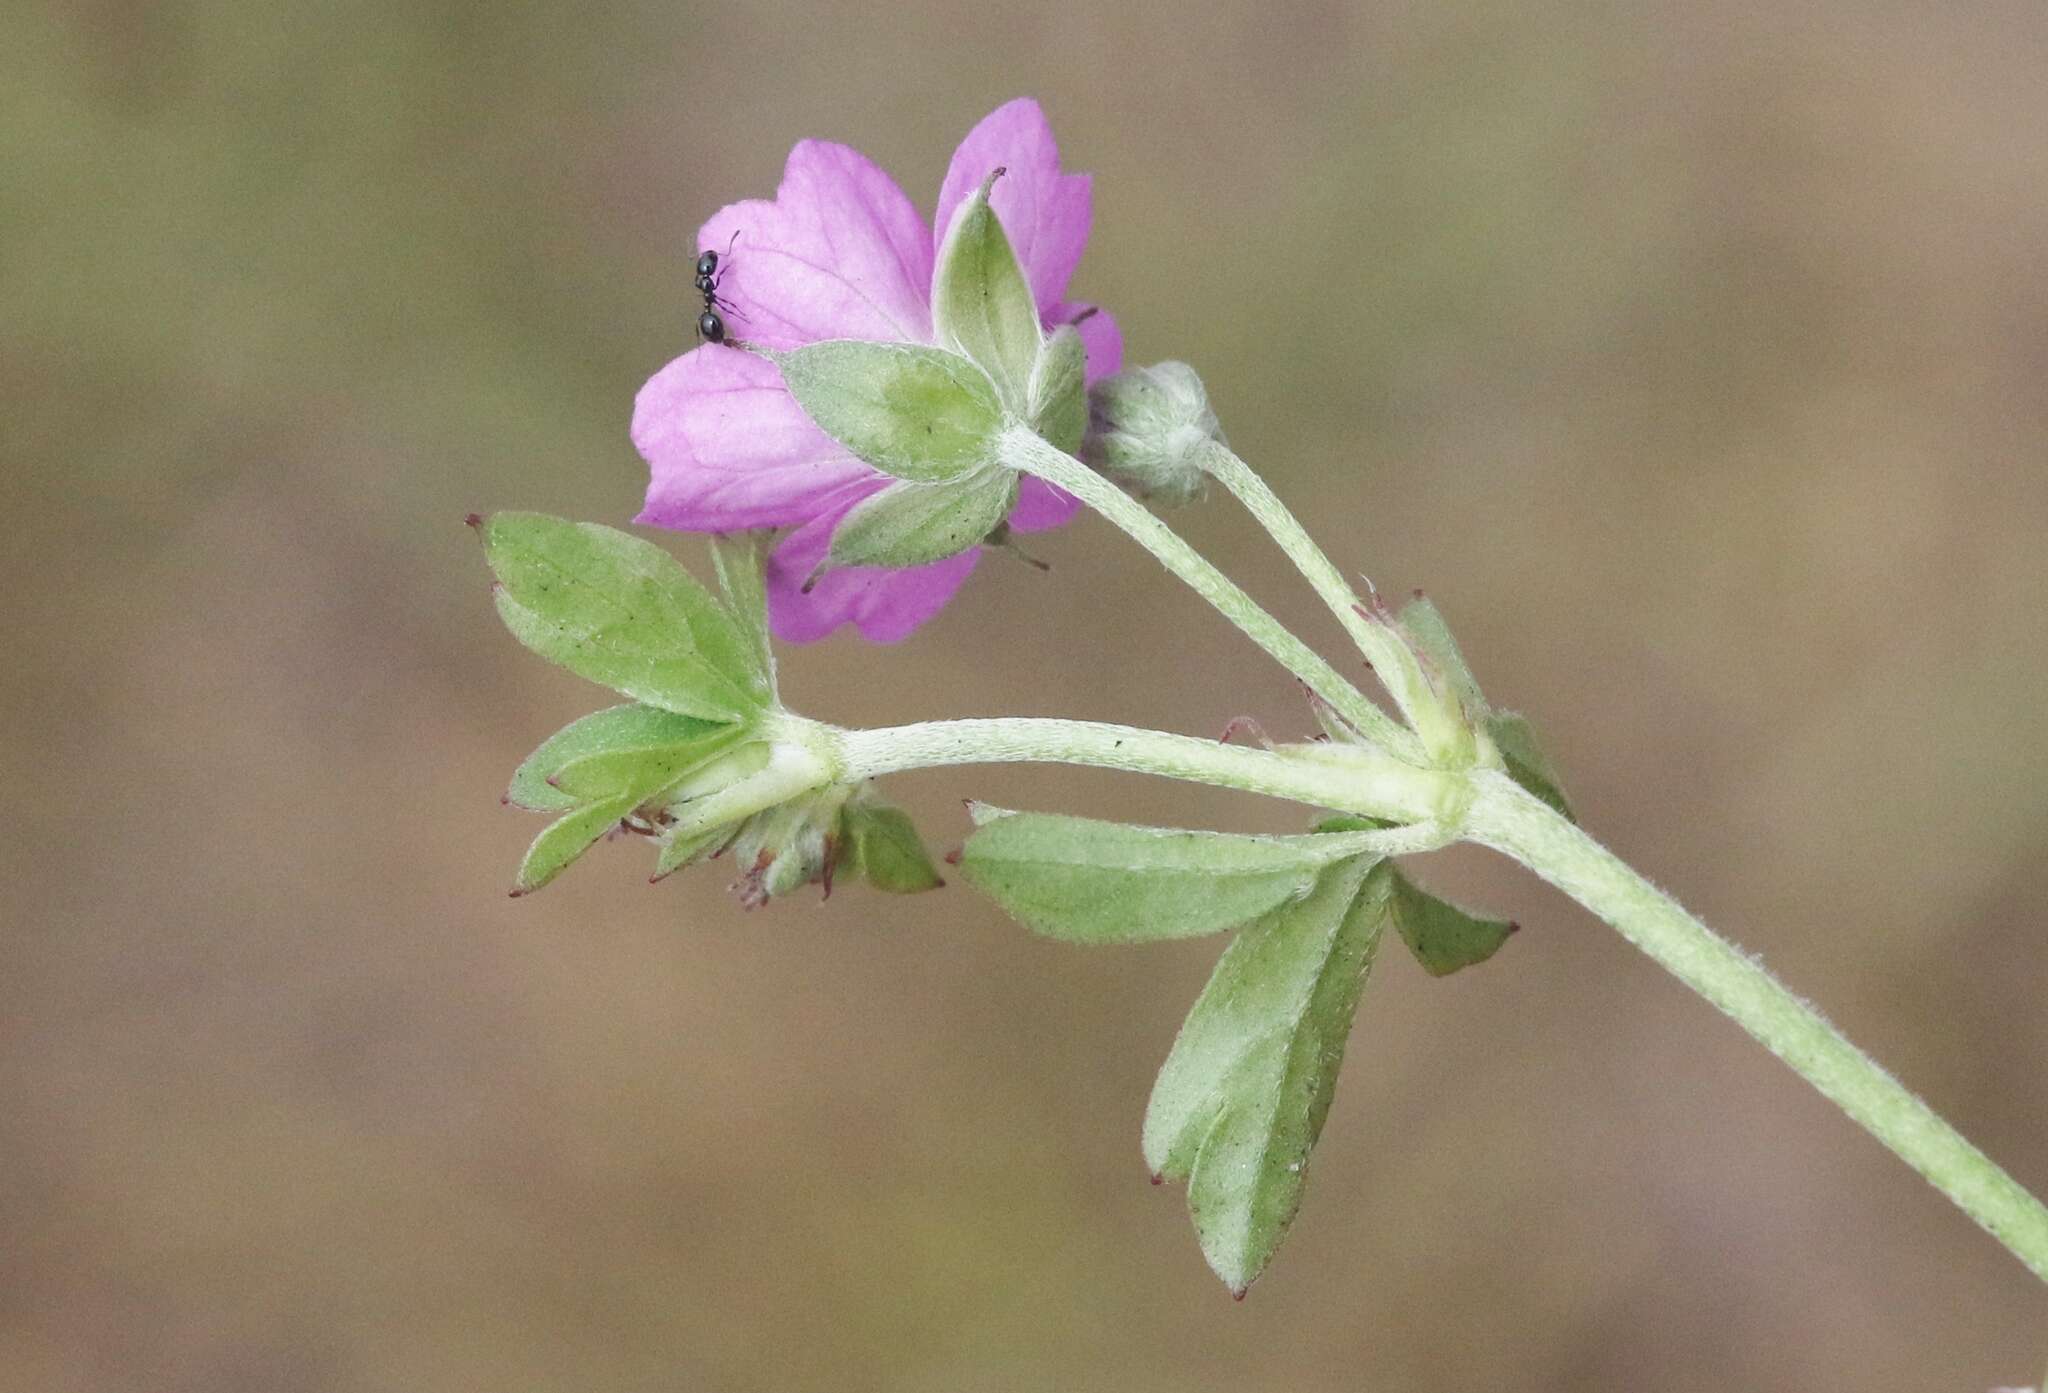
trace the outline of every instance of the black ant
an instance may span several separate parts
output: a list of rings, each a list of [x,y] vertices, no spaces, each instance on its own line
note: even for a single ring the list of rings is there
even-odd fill
[[[704,296],[704,309],[697,322],[699,336],[712,344],[724,344],[727,340],[727,327],[719,311],[733,314],[733,307],[716,293],[723,276],[719,269],[722,254],[714,251],[705,251],[697,259],[694,286]],[[729,258],[732,246],[739,234],[736,229],[724,255]]]

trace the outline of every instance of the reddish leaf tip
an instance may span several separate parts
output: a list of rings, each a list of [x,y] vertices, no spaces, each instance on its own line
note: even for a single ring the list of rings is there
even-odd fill
[[[1240,1303],[1244,1301],[1248,1294],[1248,1287],[1232,1288],[1232,1294],[1233,1300]]]
[[[1162,1173],[1158,1172],[1152,1172],[1149,1178],[1152,1186],[1161,1186],[1164,1182],[1164,1177]]]
[[[964,851],[964,847],[954,847],[943,855],[942,860],[947,864],[957,866],[961,864]]]
[[[466,514],[464,521],[466,526],[480,530],[485,522],[482,514],[473,511]]]
[[[1516,921],[1510,920],[1507,925],[1506,932],[1510,934],[1514,934],[1520,932],[1522,926]]]

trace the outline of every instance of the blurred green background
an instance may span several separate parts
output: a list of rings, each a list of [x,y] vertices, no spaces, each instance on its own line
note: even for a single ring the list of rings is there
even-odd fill
[[[0,967],[0,1385],[19,1390],[1970,1389],[2033,1380],[2048,1349],[2041,1290],[2011,1258],[1767,1056],[1558,895],[1477,853],[1423,864],[1434,886],[1519,915],[1526,930],[1493,965],[1437,983],[1396,953],[1373,984],[1296,1235],[1241,1307],[1205,1271],[1176,1190],[1148,1187],[1136,1140],[1147,1088],[1218,944],[1090,952],[1033,939],[960,887],[905,903],[858,890],[742,914],[714,869],[649,889],[642,847],[605,847],[535,900],[503,897],[533,823],[496,802],[508,771],[544,734],[607,698],[522,652],[496,625],[465,511],[517,505],[623,524],[645,481],[625,432],[634,390],[690,339],[693,230],[720,203],[770,193],[793,140],[826,135],[872,153],[928,208],[955,141],[1001,99],[1034,93],[1096,188],[1096,235],[1075,287],[1120,316],[1133,362],[1181,356],[1203,369],[1229,432],[1347,566],[1439,600],[1493,696],[1538,716],[1592,829],[1779,970],[2036,1191],[2048,1186],[2048,942],[2048,551],[2048,16],[2037,3],[1279,4],[842,8],[789,4],[29,3],[0,9],[0,435],[11,507],[0,767],[10,789]],[[1208,733],[1244,712],[1287,734],[1307,726],[1295,686],[1112,530],[1088,521],[1039,542],[1050,577],[995,556],[947,614],[897,650],[838,640],[784,655],[786,692],[805,713],[853,725],[957,714],[1066,714]],[[1287,808],[1113,776],[1011,768],[923,773],[891,784],[941,846],[964,830],[958,799],[1239,828],[1296,826]],[[1181,517],[1190,537],[1318,642],[1338,633],[1245,518],[1216,501]]]

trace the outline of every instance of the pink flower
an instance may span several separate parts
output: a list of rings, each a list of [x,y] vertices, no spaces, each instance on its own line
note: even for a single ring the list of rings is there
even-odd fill
[[[1007,170],[989,200],[1015,250],[1046,327],[1078,321],[1091,382],[1120,368],[1121,338],[1112,317],[1063,298],[1087,239],[1091,218],[1091,177],[1062,173],[1051,130],[1035,100],[1018,99],[996,109],[972,130],[954,153],[929,226],[889,175],[850,147],[808,139],[793,147],[775,201],[746,200],[721,210],[700,229],[699,247],[722,253],[720,294],[730,335],[768,348],[789,349],[825,339],[931,343],[934,252],[959,205],[999,166]],[[774,364],[730,346],[703,344],[664,367],[638,393],[631,434],[652,472],[641,524],[699,532],[793,527],[772,555],[767,577],[772,629],[785,641],[812,642],[848,622],[872,642],[900,641],[943,607],[976,564],[980,550],[903,571],[853,566],[828,571],[807,594],[800,588],[827,554],[832,531],[853,505],[892,482],[824,434],[794,402]],[[1020,533],[1059,527],[1077,510],[1074,499],[1027,477],[1008,523]]]

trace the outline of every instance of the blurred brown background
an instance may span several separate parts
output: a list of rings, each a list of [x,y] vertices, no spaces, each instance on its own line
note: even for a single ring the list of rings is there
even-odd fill
[[[1493,695],[1540,718],[1590,826],[1775,967],[2037,1191],[2048,1186],[2048,940],[2048,554],[2048,15],[2038,3],[1211,5],[1128,4],[1091,13],[918,1],[863,12],[792,4],[30,4],[0,10],[0,435],[11,507],[1,763],[10,790],[0,973],[0,1384],[11,1390],[1975,1389],[2036,1379],[2048,1347],[2041,1291],[2018,1264],[1776,1063],[1558,895],[1476,853],[1424,866],[1438,887],[1520,915],[1527,929],[1495,964],[1436,983],[1395,953],[1372,988],[1298,1230],[1250,1301],[1234,1306],[1202,1265],[1177,1191],[1148,1187],[1135,1139],[1150,1080],[1219,945],[1088,952],[1032,939],[960,887],[907,903],[859,891],[742,914],[713,870],[649,889],[643,848],[607,847],[533,901],[502,895],[534,822],[497,806],[503,779],[534,742],[606,697],[525,654],[495,625],[466,510],[518,505],[623,523],[645,480],[625,433],[633,391],[690,340],[693,229],[723,201],[769,194],[794,139],[828,135],[871,152],[928,208],[954,142],[1001,99],[1038,94],[1099,210],[1077,289],[1121,317],[1133,362],[1182,356],[1204,370],[1230,433],[1347,565],[1438,598]],[[894,651],[841,640],[785,654],[786,693],[806,714],[854,724],[959,714],[1060,713],[1208,733],[1243,711],[1291,733],[1306,724],[1292,683],[1104,525],[1041,539],[1050,577],[995,558],[942,619]],[[892,786],[942,846],[963,831],[957,798],[1222,826],[1292,827],[1289,809],[1106,775],[990,768],[905,777]],[[1192,538],[1319,642],[1338,634],[1248,521],[1218,501],[1182,517]]]

